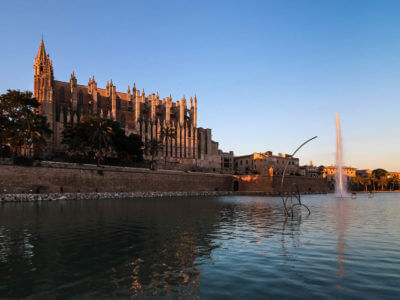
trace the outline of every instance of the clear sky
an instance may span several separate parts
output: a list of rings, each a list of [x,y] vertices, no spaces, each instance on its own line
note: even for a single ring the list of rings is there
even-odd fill
[[[270,150],[274,152],[291,153],[306,139],[315,135],[320,137],[299,151],[300,163],[333,164],[335,148],[335,113],[339,113],[342,124],[345,164],[359,168],[383,168],[393,171],[400,170],[400,1],[369,0],[351,1],[300,0],[276,1],[89,1],[12,1],[0,2],[0,94],[9,89],[33,90],[33,62],[43,33],[46,49],[52,59],[56,80],[68,81],[73,69],[80,84],[87,84],[89,76],[94,74],[99,86],[103,87],[111,77],[119,91],[126,91],[128,84],[132,87],[133,82],[147,93],[159,91],[161,98],[172,94],[174,100],[198,94],[198,126],[213,128],[213,137],[224,151],[233,150],[237,155]]]

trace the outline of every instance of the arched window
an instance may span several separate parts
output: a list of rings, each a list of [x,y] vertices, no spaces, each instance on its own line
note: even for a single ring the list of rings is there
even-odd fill
[[[97,107],[100,108],[101,108],[101,95],[98,95],[97,102]]]
[[[83,105],[83,95],[82,91],[79,91],[78,96],[78,107],[82,107]]]
[[[65,92],[64,87],[61,87],[59,90],[59,101],[60,103],[64,103],[65,99]]]
[[[120,124],[121,128],[125,128],[126,123],[125,118],[125,117],[123,114],[121,117]]]
[[[65,100],[65,92],[64,87],[61,87],[58,92],[58,96],[56,100],[56,121],[60,121],[60,108],[62,104]]]
[[[63,120],[60,121],[66,123],[67,123],[67,119],[68,115],[67,117],[68,112],[66,107],[63,107],[62,111],[63,109]]]

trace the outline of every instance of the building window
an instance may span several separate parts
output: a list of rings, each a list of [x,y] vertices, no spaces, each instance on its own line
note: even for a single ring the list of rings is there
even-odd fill
[[[82,91],[79,91],[78,96],[78,107],[82,107],[83,105],[83,95]]]
[[[126,121],[125,122],[125,117],[123,114],[121,117],[120,124],[121,128],[125,129]]]

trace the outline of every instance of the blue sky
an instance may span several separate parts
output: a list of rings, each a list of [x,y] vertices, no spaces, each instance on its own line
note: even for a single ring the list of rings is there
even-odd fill
[[[56,79],[67,81],[73,69],[80,84],[86,84],[92,74],[102,88],[111,77],[119,91],[124,91],[135,82],[138,88],[145,89],[146,93],[159,91],[161,98],[171,94],[176,100],[198,94],[198,126],[213,128],[213,137],[224,151],[233,150],[237,155],[270,150],[274,152],[291,153],[306,139],[315,135],[320,137],[306,146],[298,153],[301,163],[334,164],[335,138],[334,117],[339,112],[342,124],[345,164],[360,168],[383,168],[400,172],[400,1],[323,1],[153,1],[1,1],[0,6],[0,94],[9,89],[33,90],[33,62],[43,33],[47,51],[52,59]]]

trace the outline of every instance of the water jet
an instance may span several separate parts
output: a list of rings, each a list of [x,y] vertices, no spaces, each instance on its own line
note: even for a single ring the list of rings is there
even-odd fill
[[[336,112],[335,120],[336,128],[336,140],[337,144],[336,155],[336,161],[335,184],[335,193],[336,197],[340,197],[341,198],[345,197],[349,197],[347,190],[347,178],[344,173],[343,166],[343,158],[342,151],[343,153],[341,134],[341,129],[339,116]]]

